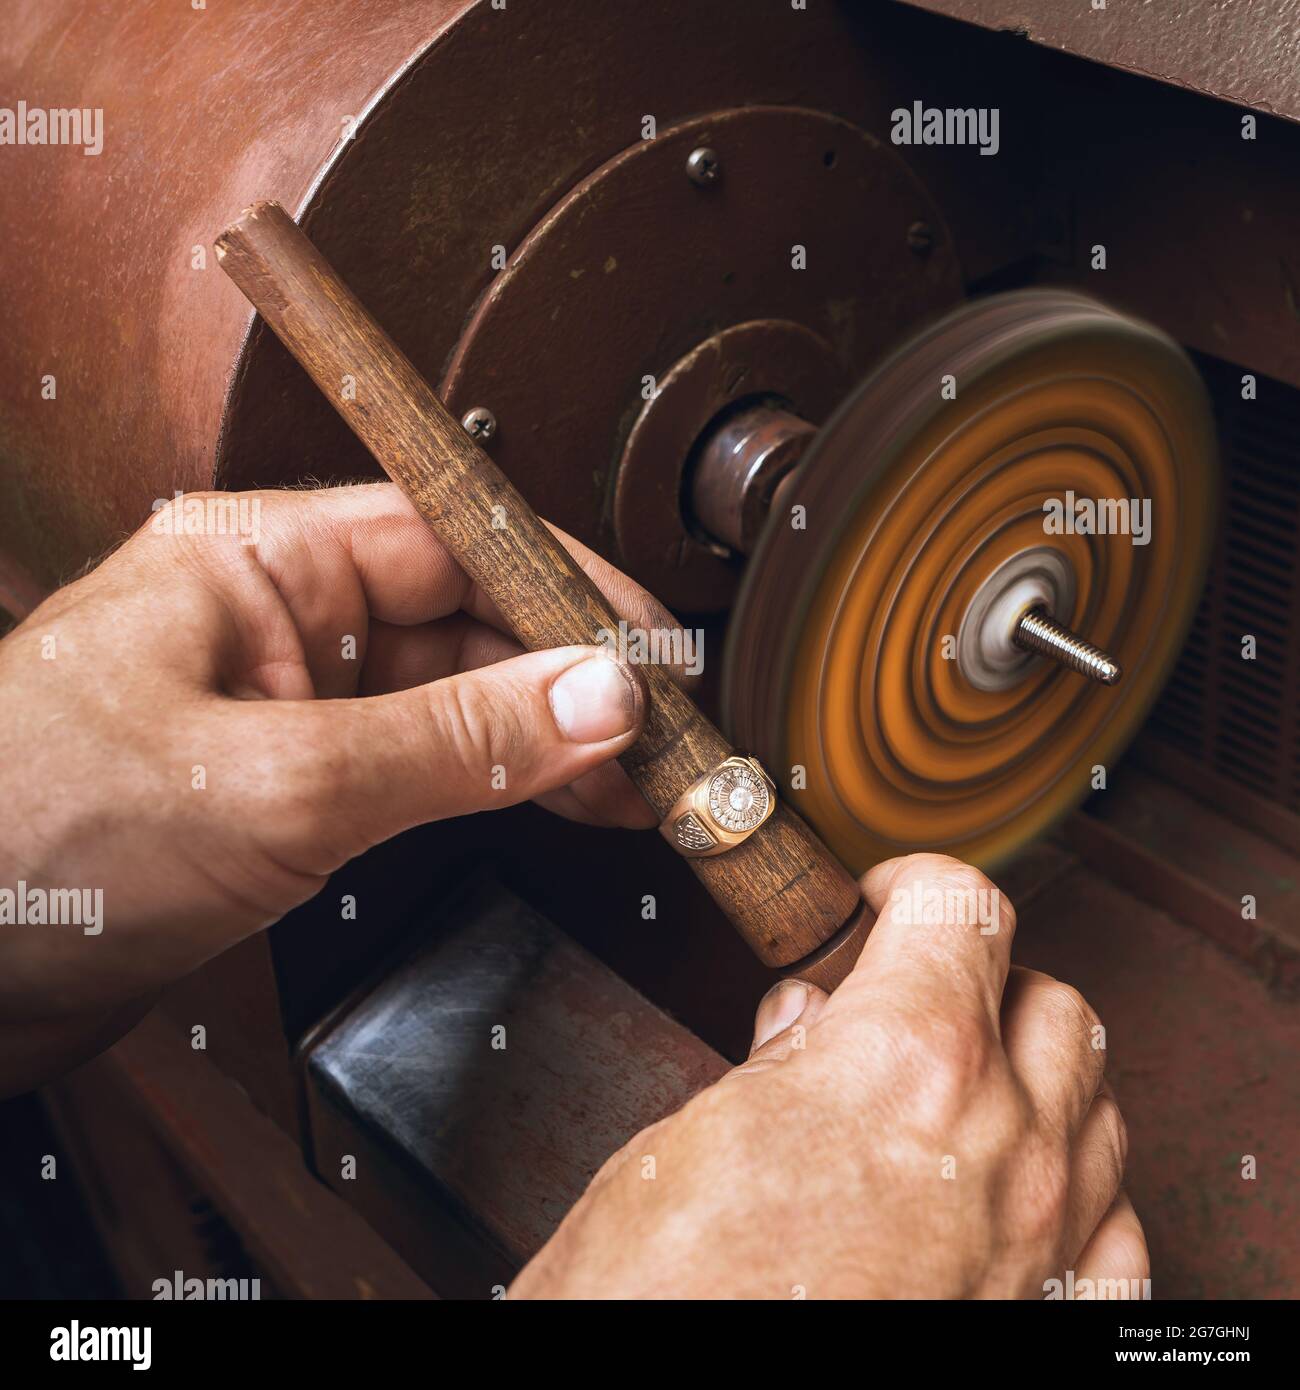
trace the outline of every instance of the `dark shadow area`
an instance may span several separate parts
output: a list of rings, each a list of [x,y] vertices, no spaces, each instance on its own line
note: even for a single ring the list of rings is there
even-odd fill
[[[59,1142],[36,1095],[26,1095],[0,1104],[0,1299],[115,1299],[122,1294],[92,1225],[70,1160]],[[55,1177],[42,1177],[47,1155],[53,1157]]]

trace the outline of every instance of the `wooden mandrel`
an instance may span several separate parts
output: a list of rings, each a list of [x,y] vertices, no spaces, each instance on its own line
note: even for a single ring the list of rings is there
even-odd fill
[[[220,264],[474,581],[491,599],[528,649],[599,643],[598,634],[618,627],[618,617],[596,587],[488,455],[476,444],[279,204],[267,201],[253,206],[215,241]],[[690,858],[691,867],[761,960],[830,988],[848,971],[866,933],[858,884],[800,818],[779,799],[771,816],[742,843],[714,857]],[[723,736],[658,664],[640,666],[650,700],[639,741],[620,758],[625,770],[662,820],[686,788],[733,753]]]

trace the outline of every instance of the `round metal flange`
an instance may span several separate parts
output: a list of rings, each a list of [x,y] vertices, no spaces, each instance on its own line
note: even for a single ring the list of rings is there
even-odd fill
[[[891,356],[842,406],[811,447],[786,499],[803,512],[774,516],[748,568],[726,647],[723,702],[732,739],[761,757],[801,811],[850,867],[860,871],[882,857],[925,847],[995,868],[1055,821],[1089,791],[1096,766],[1109,766],[1144,719],[1181,646],[1198,598],[1208,554],[1217,484],[1213,425],[1204,388],[1183,351],[1160,331],[1077,294],[1024,290],[977,301],[942,319]],[[1039,607],[1116,658],[1126,673],[1120,686],[1104,687],[1006,645],[1023,605]],[[1097,515],[1130,516],[1129,500],[1149,509],[1147,534],[1079,524],[1073,502],[1107,503]]]
[[[789,321],[761,320],[734,326],[706,340],[672,366],[638,416],[628,436],[616,477],[612,514],[622,564],[667,604],[696,612],[718,611],[733,601],[741,572],[722,545],[689,527],[690,504],[684,495],[684,478],[701,434],[723,411],[741,401],[778,399],[805,420],[824,421],[849,385],[829,342],[811,330]]]
[[[818,425],[871,363],[923,318],[961,300],[961,279],[952,241],[937,206],[894,149],[841,117],[796,106],[752,106],[718,111],[668,127],[613,156],[564,195],[514,250],[478,305],[445,369],[442,396],[456,416],[487,402],[501,425],[492,456],[540,514],[603,551],[667,603],[696,613],[727,606],[737,575],[693,533],[680,505],[682,470],[692,447],[719,409],[748,396],[769,392]],[[908,237],[917,222],[932,229],[929,251],[918,256]]]

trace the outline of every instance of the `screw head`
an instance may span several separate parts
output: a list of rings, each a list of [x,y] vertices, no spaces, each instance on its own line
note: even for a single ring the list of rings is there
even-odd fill
[[[709,147],[698,147],[691,152],[686,163],[686,172],[691,181],[700,186],[705,186],[716,183],[720,176],[720,161],[716,151]]]
[[[487,443],[496,435],[498,427],[496,418],[491,411],[484,407],[473,407],[462,418],[462,426],[473,439],[480,443]]]

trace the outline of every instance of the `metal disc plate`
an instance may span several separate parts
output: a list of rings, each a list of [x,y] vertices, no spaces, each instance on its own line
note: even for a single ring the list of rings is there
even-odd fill
[[[610,556],[667,603],[695,612],[730,605],[735,569],[698,542],[683,522],[679,491],[689,449],[720,408],[756,393],[774,393],[815,424],[822,422],[850,384],[917,323],[960,300],[961,279],[952,241],[933,200],[892,147],[844,119],[797,107],[755,106],[714,112],[637,139],[562,197],[511,255],[476,309],[447,367],[442,396],[458,418],[474,406],[491,409],[499,425],[488,451],[539,513]],[[687,175],[691,153],[707,146],[718,159],[718,179],[702,187]],[[922,246],[909,234],[920,224],[929,230]],[[677,386],[661,392],[677,365]],[[682,373],[689,354],[696,369]]]

